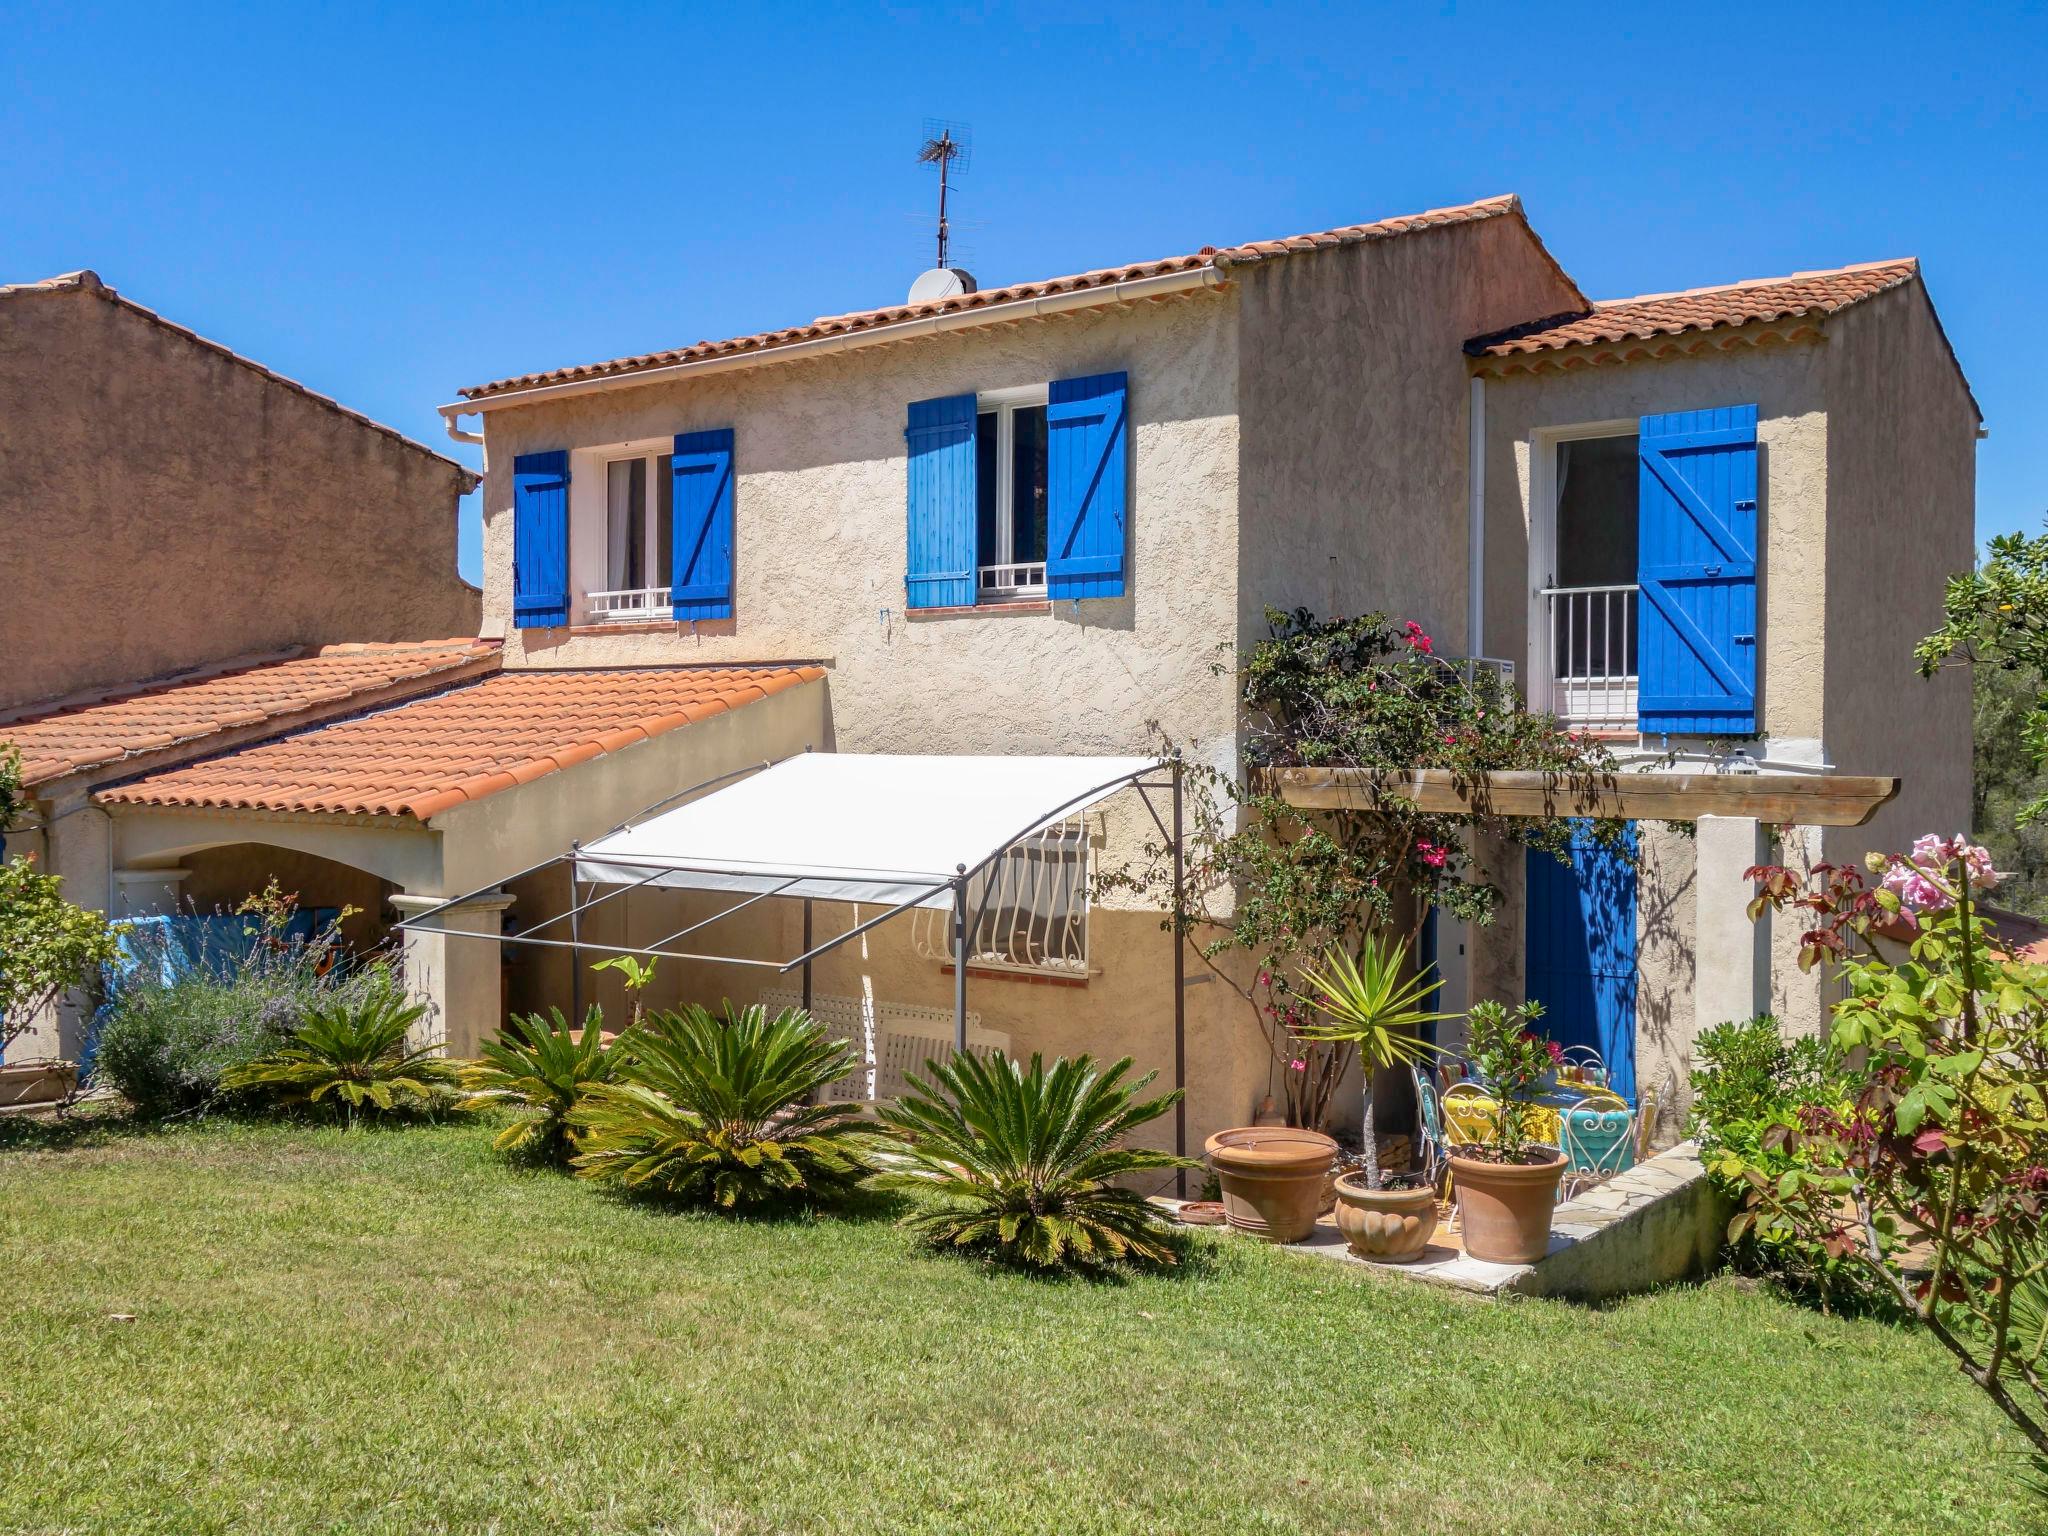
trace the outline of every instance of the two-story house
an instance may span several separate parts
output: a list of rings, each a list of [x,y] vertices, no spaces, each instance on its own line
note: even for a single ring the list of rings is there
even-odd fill
[[[221,843],[290,847],[376,872],[401,908],[505,879],[502,897],[464,911],[473,932],[548,923],[570,900],[558,872],[507,878],[714,772],[799,751],[1121,754],[1170,738],[1206,762],[1232,763],[1240,729],[1226,655],[1262,636],[1267,606],[1412,616],[1447,650],[1512,665],[1536,703],[1642,757],[1898,773],[1906,790],[1860,838],[1888,844],[1967,814],[1968,717],[1961,685],[1913,678],[1909,645],[1936,617],[1943,578],[1970,560],[1975,409],[1911,261],[1613,303],[1591,303],[1544,248],[1514,197],[819,319],[792,328],[484,383],[443,409],[454,429],[475,418],[486,450],[484,632],[504,641],[501,671],[424,697],[98,792],[120,865],[144,873]],[[1544,994],[1559,1036],[1599,1043],[1624,1081],[1681,1083],[1693,1031],[1689,844],[1680,831],[1643,828],[1634,866],[1547,869],[1496,859],[1509,910],[1493,928],[1436,939],[1452,996]],[[1016,1048],[1171,1059],[1172,971],[1157,912],[1089,900],[1088,869],[1124,861],[1148,832],[1141,812],[1115,803],[1019,853],[1019,894],[972,943],[976,1023]],[[1270,1088],[1273,1064],[1245,1007],[1221,985],[1186,989],[1191,1133],[1245,1121]],[[913,923],[877,929],[819,962],[819,996],[942,1008],[950,996],[947,949]],[[502,1007],[494,945],[419,936],[412,947],[455,1049],[467,1049]],[[574,977],[573,951],[535,946],[505,960],[505,1002],[621,1001],[610,978]],[[692,896],[632,889],[583,921],[586,942],[649,943],[692,922]],[[688,963],[663,970],[650,1000],[761,996],[759,971]],[[763,954],[793,952],[795,913],[766,902],[747,916]],[[1819,996],[1779,965],[1782,1010],[1814,1023]],[[820,931],[846,931],[863,913],[819,911]],[[1834,835],[1802,837],[1802,856],[1837,853]]]

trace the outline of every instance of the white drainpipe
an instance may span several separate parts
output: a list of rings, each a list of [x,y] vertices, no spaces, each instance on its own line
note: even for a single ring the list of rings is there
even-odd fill
[[[1485,567],[1485,459],[1486,443],[1484,378],[1475,374],[1469,381],[1468,440],[1468,579],[1466,653],[1476,659],[1486,655],[1484,627]]]

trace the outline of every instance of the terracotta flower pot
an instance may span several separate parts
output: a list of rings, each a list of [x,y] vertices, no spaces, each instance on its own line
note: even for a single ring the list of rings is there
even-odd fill
[[[1371,1190],[1361,1174],[1348,1174],[1336,1180],[1336,1224],[1356,1257],[1380,1263],[1411,1263],[1420,1257],[1439,1223],[1435,1189],[1428,1185],[1410,1189]]]
[[[1449,1159],[1465,1248],[1470,1257],[1501,1264],[1531,1264],[1547,1253],[1552,1213],[1566,1160],[1556,1149],[1544,1147],[1545,1161],[1509,1165],[1450,1154]]]
[[[1339,1149],[1333,1138],[1311,1130],[1282,1127],[1245,1127],[1221,1131],[1208,1138],[1204,1148],[1218,1176],[1228,1223],[1234,1228],[1273,1243],[1299,1242],[1309,1236],[1314,1227],[1327,1175]]]

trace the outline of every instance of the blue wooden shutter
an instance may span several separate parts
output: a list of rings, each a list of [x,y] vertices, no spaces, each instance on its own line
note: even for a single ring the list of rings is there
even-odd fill
[[[558,450],[520,455],[514,461],[514,626],[521,629],[556,627],[568,624],[568,510],[569,454]]]
[[[1054,599],[1121,596],[1124,592],[1127,484],[1127,374],[1117,373],[1052,382],[1048,394],[1048,593]]]
[[[1639,726],[1644,733],[1751,734],[1756,730],[1758,488],[1756,454],[1756,406],[1743,405],[1642,417],[1639,430]]]
[[[970,394],[911,403],[908,414],[908,531],[905,605],[912,609],[971,605],[976,601],[977,545],[976,397]]]
[[[672,555],[670,581],[673,618],[679,621],[729,618],[733,616],[734,430],[723,428],[676,435],[672,465]]]

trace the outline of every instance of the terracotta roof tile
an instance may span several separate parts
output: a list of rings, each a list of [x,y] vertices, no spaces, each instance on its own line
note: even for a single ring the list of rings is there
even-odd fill
[[[928,316],[967,312],[1010,302],[1105,287],[1142,278],[1211,267],[1224,268],[1292,254],[1390,238],[1412,232],[1504,216],[1523,217],[1519,198],[1508,194],[1465,204],[1305,234],[1220,248],[1206,246],[1197,252],[999,287],[920,304],[904,304],[817,318],[808,324],[600,362],[508,377],[458,391],[463,398],[472,400],[518,389],[615,375],[759,351],[835,335],[861,331]]]
[[[35,785],[86,768],[117,764],[129,758],[251,726],[374,695],[435,686],[450,672],[495,666],[500,653],[496,641],[449,639],[415,643],[331,645],[311,654],[173,677],[85,703],[61,706],[0,723],[0,742],[12,742],[22,753],[25,783]]]
[[[1542,319],[1471,341],[1466,348],[1472,355],[1502,357],[1588,344],[1639,340],[1806,315],[1826,315],[1912,280],[1918,273],[1917,260],[1906,258],[1770,279],[1753,279],[1727,285],[1594,303],[1587,311]]]
[[[824,676],[820,666],[512,670],[138,778],[95,795],[104,804],[399,816],[425,820],[456,805],[483,797]]]

